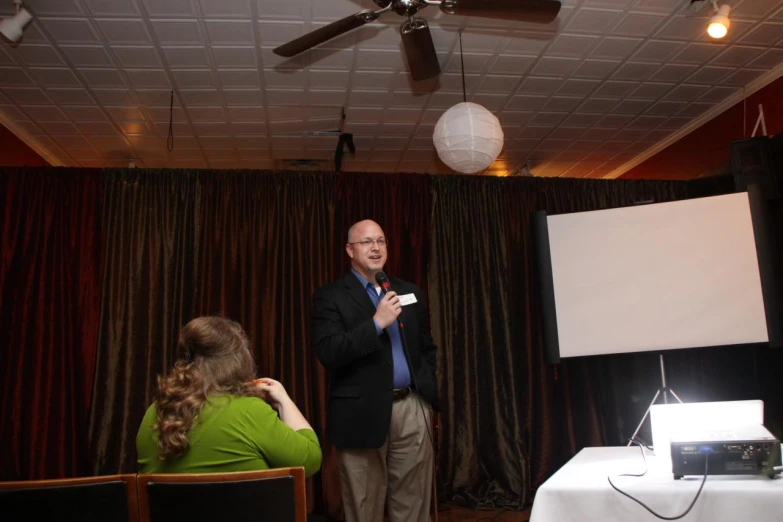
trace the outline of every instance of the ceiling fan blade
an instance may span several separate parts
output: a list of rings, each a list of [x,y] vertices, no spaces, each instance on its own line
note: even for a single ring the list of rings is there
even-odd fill
[[[402,40],[412,79],[417,82],[438,76],[440,72],[440,67],[429,27],[424,20],[415,18],[410,21],[406,21],[400,28]]]
[[[285,57],[292,57],[297,55],[318,45],[377,19],[379,15],[376,11],[366,10],[334,22],[302,36],[278,47],[273,50],[275,54]]]
[[[520,21],[525,22],[545,24],[551,23],[557,16],[561,8],[561,2],[556,0],[453,0],[452,2],[444,1],[440,8],[444,13],[457,15]]]

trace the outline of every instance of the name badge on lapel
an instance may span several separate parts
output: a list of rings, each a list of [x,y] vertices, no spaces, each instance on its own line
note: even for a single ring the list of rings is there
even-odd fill
[[[405,306],[417,302],[415,295],[411,293],[412,294],[398,295],[398,296],[400,300],[400,305]]]

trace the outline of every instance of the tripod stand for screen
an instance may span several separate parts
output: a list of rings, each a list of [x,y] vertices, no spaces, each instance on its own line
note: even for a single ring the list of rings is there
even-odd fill
[[[683,402],[671,388],[667,387],[663,354],[660,354],[659,357],[661,377],[661,385],[656,392],[645,413],[641,420],[637,426],[627,445],[630,446],[636,438],[645,421],[649,415],[651,407],[655,404],[661,395],[663,396],[664,403],[668,405],[668,393],[681,404]]]

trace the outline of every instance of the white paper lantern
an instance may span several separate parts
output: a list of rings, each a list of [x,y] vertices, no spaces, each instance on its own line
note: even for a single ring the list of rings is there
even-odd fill
[[[453,106],[440,117],[434,129],[433,140],[439,157],[447,166],[460,173],[474,173],[482,171],[488,167],[496,160],[502,149],[504,141],[504,136],[500,123],[496,116],[480,105],[469,102],[464,102]]]

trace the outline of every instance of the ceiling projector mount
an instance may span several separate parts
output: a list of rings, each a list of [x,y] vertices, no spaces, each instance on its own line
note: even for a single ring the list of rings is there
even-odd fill
[[[427,21],[414,15],[427,6],[438,6],[444,14],[516,21],[543,24],[549,24],[556,18],[561,8],[561,1],[553,0],[373,0],[381,8],[377,10],[365,10],[329,24],[278,47],[273,52],[279,56],[292,57],[361,26],[375,21],[382,15],[390,11],[409,18],[400,26],[400,34],[413,81],[425,80],[440,75],[440,67]]]

